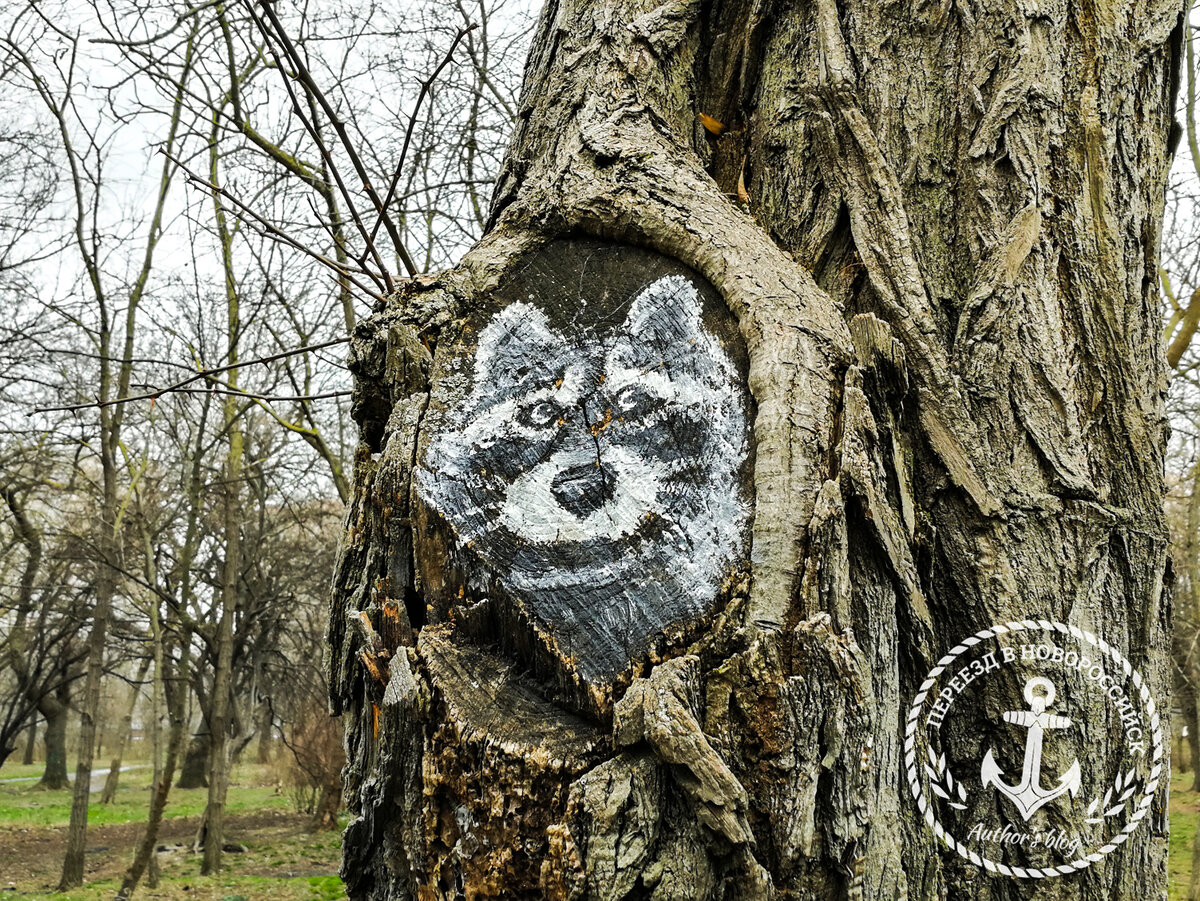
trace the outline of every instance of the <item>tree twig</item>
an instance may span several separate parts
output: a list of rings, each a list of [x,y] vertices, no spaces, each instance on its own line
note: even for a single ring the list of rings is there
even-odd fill
[[[372,185],[367,171],[350,138],[348,131],[324,93],[316,83],[295,46],[288,36],[277,15],[270,0],[259,0],[259,4],[272,24],[275,38],[283,48],[293,66],[297,77],[320,106],[328,118],[361,182],[364,191],[370,199],[390,236],[397,254],[411,277],[419,274],[415,264],[404,247],[395,224],[387,212],[386,207]],[[374,244],[368,235],[367,242]],[[331,168],[334,162],[329,158]]]
[[[273,42],[280,39],[254,9],[254,0],[244,0],[249,14],[265,40],[267,49],[280,73],[295,113],[311,136],[350,213],[351,218],[365,243],[364,258],[359,260],[360,265],[364,264],[365,256],[369,254],[374,257],[384,283],[384,290],[389,292],[395,288],[391,276],[373,242],[369,237],[361,216],[334,160],[316,126],[305,113],[291,84],[291,77],[279,56]],[[310,97],[314,88],[297,75],[297,79],[301,81]],[[281,45],[294,49],[284,33]],[[295,60],[289,55],[289,60],[298,71]]]
[[[417,120],[423,103],[433,85],[447,65],[451,62],[455,50],[464,37],[479,26],[475,23],[469,23],[458,30],[449,48],[439,64],[429,76],[421,84],[420,89],[407,125],[403,142],[387,194],[383,202],[384,210],[388,207],[392,201],[401,176],[403,167],[407,156]],[[374,239],[384,218],[382,210],[371,231],[370,238]]]
[[[166,387],[136,395],[105,401],[96,401],[72,405],[35,408],[30,414],[58,412],[70,412],[94,408],[100,408],[144,400],[153,400],[166,394],[175,393],[203,394],[212,393],[227,393],[265,400],[306,400],[321,399],[334,396],[344,396],[350,392],[339,392],[301,397],[269,397],[217,389],[188,389],[189,385],[221,373],[249,366],[269,363],[285,358],[349,342],[348,336],[321,343],[283,351],[270,355],[219,367],[202,370],[187,378]]]
[[[378,300],[383,300],[383,295],[369,288],[353,277],[349,270],[286,233],[257,213],[249,206],[225,189],[194,172],[178,159],[166,154],[186,175],[189,180],[218,193],[236,207],[235,216],[256,226],[267,236],[285,243],[305,253],[354,285],[360,290]],[[368,270],[358,270],[373,278],[377,277]]]

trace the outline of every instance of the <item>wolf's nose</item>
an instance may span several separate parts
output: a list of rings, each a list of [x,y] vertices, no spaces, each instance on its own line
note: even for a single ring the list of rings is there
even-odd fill
[[[554,477],[551,487],[553,496],[563,508],[579,518],[585,518],[605,505],[615,494],[616,472],[609,466],[593,462],[575,466],[562,470]]]

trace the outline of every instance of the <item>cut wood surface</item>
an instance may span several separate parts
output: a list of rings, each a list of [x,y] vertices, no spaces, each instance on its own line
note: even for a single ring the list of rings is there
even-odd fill
[[[633,247],[594,241],[557,241],[531,255],[454,333],[443,332],[434,355],[429,403],[418,445],[416,584],[426,603],[426,623],[453,621],[460,635],[511,653],[578,702],[600,712],[610,706],[611,687],[651,654],[674,645],[718,606],[732,574],[747,568],[751,414],[744,353],[735,323],[709,284],[670,259]]]

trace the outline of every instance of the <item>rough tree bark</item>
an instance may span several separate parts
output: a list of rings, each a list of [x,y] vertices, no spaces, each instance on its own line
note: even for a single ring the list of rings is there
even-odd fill
[[[1164,385],[1156,264],[1180,34],[1181,3],[910,4],[857,1],[559,0],[546,4],[528,61],[518,127],[496,191],[488,233],[452,272],[410,282],[356,329],[351,358],[362,441],[337,571],[330,629],[333,707],[347,719],[349,825],[342,871],[352,898],[1145,898],[1165,886],[1164,791],[1146,791],[1146,823],[1096,864],[1071,875],[1037,880],[993,876],[940,842],[911,798],[904,718],[927,673],[958,641],[997,624],[1041,618],[1102,636],[1138,669],[1161,704],[1170,680],[1163,485]],[[521,580],[540,539],[498,546],[491,531],[538,532],[477,496],[474,519],[428,487],[440,476],[480,490],[522,455],[481,463],[487,443],[455,415],[485,408],[478,395],[559,365],[602,337],[572,337],[560,309],[576,299],[585,326],[616,267],[573,257],[582,246],[628,257],[646,285],[677,264],[701,295],[711,287],[732,316],[749,362],[729,380],[752,395],[749,539],[718,587],[681,613],[656,568],[628,573],[616,594],[594,594],[642,632],[617,651],[580,627],[582,587],[534,589]],[[1048,768],[1083,759],[1096,785],[1122,772],[1123,738],[1079,690],[1063,688],[1055,713],[1077,724],[1046,739]],[[972,711],[994,723],[986,739],[1021,744],[1001,716],[1036,716],[1053,701],[1002,671]],[[508,435],[584,421],[602,465],[617,423],[576,399],[580,411],[531,406],[504,423]],[[1047,867],[1046,857],[1001,847],[993,856],[1014,867]],[[473,472],[446,448],[448,431],[479,458]],[[954,760],[984,737],[958,732],[945,739]],[[1080,820],[1089,795],[1061,805]],[[611,288],[636,307],[637,284]]]

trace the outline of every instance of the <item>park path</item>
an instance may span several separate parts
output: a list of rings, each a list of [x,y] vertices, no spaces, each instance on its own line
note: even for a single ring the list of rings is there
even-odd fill
[[[90,790],[94,792],[102,790],[110,768],[106,767],[97,770],[93,770],[91,776],[91,786]],[[27,782],[37,782],[41,776],[31,776],[29,777],[19,777],[0,779],[0,784]],[[146,768],[147,765],[131,765],[119,767],[119,772],[123,773],[127,771]],[[67,777],[73,782],[75,776],[75,772],[70,772]]]

